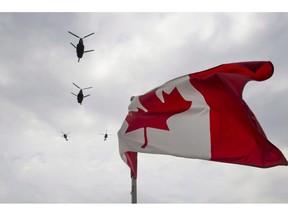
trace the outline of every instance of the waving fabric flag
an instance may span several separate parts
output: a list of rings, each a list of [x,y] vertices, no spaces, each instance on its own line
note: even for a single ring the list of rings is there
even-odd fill
[[[190,74],[172,80],[142,95],[135,97],[129,106],[129,112],[123,124],[118,133],[120,155],[130,168],[132,176],[137,177],[137,152],[160,154],[238,164],[267,168],[278,165],[288,165],[287,161],[279,149],[270,143],[256,118],[242,98],[243,89],[246,83],[251,80],[262,81],[271,77],[273,73],[273,64],[267,60],[259,62],[248,62],[224,64],[204,71]]]

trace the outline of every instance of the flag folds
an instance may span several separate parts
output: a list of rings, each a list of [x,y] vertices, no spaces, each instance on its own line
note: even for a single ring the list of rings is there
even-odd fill
[[[273,73],[273,64],[267,60],[259,62],[245,62],[225,64],[203,71],[186,75],[170,81],[144,94],[133,98],[128,108],[129,112],[118,133],[120,156],[131,169],[131,175],[137,178],[137,152],[160,154],[238,164],[267,168],[278,165],[288,165],[287,161],[279,149],[270,143],[255,116],[242,98],[243,89],[246,83],[252,80],[262,81],[271,77]]]

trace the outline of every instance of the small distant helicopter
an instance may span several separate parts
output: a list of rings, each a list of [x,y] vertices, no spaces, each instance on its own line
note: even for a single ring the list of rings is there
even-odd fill
[[[81,57],[82,59],[83,54],[87,52],[91,52],[95,50],[88,50],[84,51],[84,46],[83,39],[90,36],[94,34],[94,32],[85,36],[82,38],[73,33],[69,31],[67,32],[69,33],[78,38],[79,38],[79,41],[76,47],[73,43],[70,44],[76,48],[77,58],[78,56],[78,63],[80,60]]]
[[[99,134],[104,135],[104,142],[105,141],[107,141],[105,140],[109,137],[107,136],[112,134],[108,134],[107,131],[107,129],[105,133],[106,134],[102,133]]]
[[[67,140],[65,141],[68,141],[68,136],[66,135],[70,134],[70,132],[66,133],[65,133],[61,131],[63,133],[63,137]]]
[[[90,96],[90,94],[84,96],[83,94],[83,90],[89,89],[94,87],[90,87],[84,88],[83,89],[79,87],[79,86],[74,83],[73,83],[76,87],[80,89],[80,90],[77,96],[75,93],[71,92],[71,93],[77,97],[78,104],[79,102],[82,106],[82,102],[84,98]]]

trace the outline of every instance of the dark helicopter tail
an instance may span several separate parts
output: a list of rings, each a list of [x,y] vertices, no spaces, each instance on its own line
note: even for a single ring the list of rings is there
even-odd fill
[[[80,58],[78,58],[78,62],[80,62]]]

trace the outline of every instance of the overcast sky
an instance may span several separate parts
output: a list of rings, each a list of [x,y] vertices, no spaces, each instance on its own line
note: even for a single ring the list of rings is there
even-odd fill
[[[119,155],[117,134],[127,114],[131,96],[145,93],[169,80],[189,73],[201,71],[225,63],[244,61],[271,61],[275,67],[274,75],[268,80],[261,82],[249,82],[245,88],[243,97],[261,124],[269,140],[288,158],[288,120],[287,115],[288,67],[287,63],[288,33],[288,13],[177,13],[0,13],[0,39],[1,43],[0,66],[0,203],[130,203],[130,171]],[[288,176],[287,167],[277,167],[265,169],[169,156],[138,153],[138,203],[288,203]],[[92,32],[96,34],[84,39],[85,49],[95,49],[95,52],[86,53],[78,64],[75,49],[69,42],[77,44],[78,39],[67,32],[72,32],[82,37]],[[78,89],[72,84],[73,82],[83,88],[93,86],[92,88],[83,92],[91,97],[85,98],[81,106],[71,92],[78,93]],[[70,132],[67,142],[62,136],[61,131]],[[110,135],[105,142],[102,134],[107,130]]]

